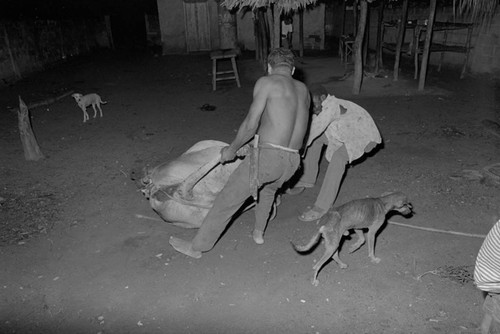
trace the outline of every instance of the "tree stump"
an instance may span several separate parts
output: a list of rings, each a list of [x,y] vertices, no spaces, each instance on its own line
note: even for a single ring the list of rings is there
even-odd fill
[[[29,109],[19,95],[18,125],[20,133],[20,136],[23,147],[25,159],[29,161],[37,161],[41,159],[45,158],[43,154],[40,149],[35,136],[33,132],[30,118],[29,113]]]

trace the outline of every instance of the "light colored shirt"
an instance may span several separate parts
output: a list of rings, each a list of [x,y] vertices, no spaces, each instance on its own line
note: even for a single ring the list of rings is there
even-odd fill
[[[282,33],[283,35],[287,35],[287,33],[292,33],[293,31],[293,25],[290,21],[290,23],[286,23],[285,21],[282,21],[282,28],[281,26]]]
[[[500,293],[500,220],[498,220],[489,232],[482,244],[476,259],[474,274],[474,280],[478,289],[489,292]]]
[[[348,100],[339,99],[332,95],[329,95],[322,103],[322,110],[317,116],[313,116],[310,132],[308,139],[307,146],[310,146],[313,141],[324,132],[328,140],[328,145],[325,156],[329,162],[334,152],[343,145],[345,145],[350,163],[365,154],[365,149],[370,142],[380,144],[382,140],[376,125],[372,118],[366,110],[360,106]]]

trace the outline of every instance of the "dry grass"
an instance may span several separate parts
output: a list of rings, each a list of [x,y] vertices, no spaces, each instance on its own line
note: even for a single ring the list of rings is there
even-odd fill
[[[221,5],[225,6],[230,10],[237,8],[240,8],[240,10],[246,7],[253,10],[257,8],[268,7],[272,4],[281,12],[287,13],[293,11],[299,10],[301,8],[305,8],[306,6],[315,4],[317,0],[224,0]]]
[[[473,282],[473,265],[463,265],[461,266],[445,266],[439,267],[434,270],[425,272],[417,277],[417,280],[419,280],[424,276],[428,274],[432,274],[444,278],[451,280],[460,284],[465,284]]]
[[[16,194],[2,194],[0,198],[0,210],[1,214],[0,233],[0,245],[20,243],[37,235],[50,231],[58,219],[60,210],[59,203],[55,195],[51,193],[33,192],[32,193]]]

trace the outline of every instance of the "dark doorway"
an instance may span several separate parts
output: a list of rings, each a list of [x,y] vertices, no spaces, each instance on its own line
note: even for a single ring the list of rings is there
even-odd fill
[[[118,49],[125,49],[129,50],[134,49],[145,49],[147,45],[147,39],[146,26],[144,12],[131,9],[133,10],[123,10],[111,15],[111,24],[114,46]]]

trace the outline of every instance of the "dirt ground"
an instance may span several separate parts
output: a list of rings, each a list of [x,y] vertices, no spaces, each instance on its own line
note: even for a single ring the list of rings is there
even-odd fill
[[[366,245],[351,255],[345,250],[340,255],[350,267],[341,270],[333,261],[320,271],[318,287],[311,285],[312,267],[322,254],[322,244],[311,255],[297,255],[289,241],[306,242],[319,226],[299,221],[296,217],[315,200],[319,185],[296,196],[284,195],[276,219],[269,224],[263,245],[256,245],[251,238],[253,212],[248,210],[235,221],[213,249],[197,261],[175,252],[167,242],[171,235],[189,239],[196,233],[159,220],[136,185],[143,169],[175,158],[197,141],[208,139],[231,141],[250,104],[253,84],[262,71],[250,55],[238,59],[243,88],[237,88],[233,82],[224,82],[216,92],[211,92],[210,61],[207,55],[153,57],[141,54],[120,55],[102,54],[77,59],[33,75],[0,91],[0,262],[0,333],[474,333],[482,317],[482,296],[470,280],[482,238],[424,231],[388,224],[378,235],[376,253],[383,260],[375,265],[368,259]],[[388,78],[366,77],[361,95],[351,96],[352,78],[339,81],[345,70],[335,55],[308,55],[298,62],[299,76],[307,83],[323,83],[330,93],[363,105],[372,115],[384,139],[384,145],[373,154],[349,167],[337,203],[398,190],[408,193],[416,212],[413,217],[392,216],[390,220],[418,226],[485,235],[500,216],[500,187],[496,180],[482,168],[500,162],[500,138],[481,123],[485,120],[499,121],[500,88],[497,81],[487,77],[468,77],[459,81],[459,71],[429,72],[426,91],[418,94],[409,64],[397,83]],[[105,99],[104,116],[83,124],[83,115],[70,96],[51,105],[31,110],[32,124],[45,159],[37,162],[25,162],[17,125],[17,95],[30,104],[71,90],[84,93],[97,92]],[[217,107],[212,112],[199,109],[206,103]],[[319,181],[327,166],[323,160]],[[353,240],[344,240],[344,250]]]

